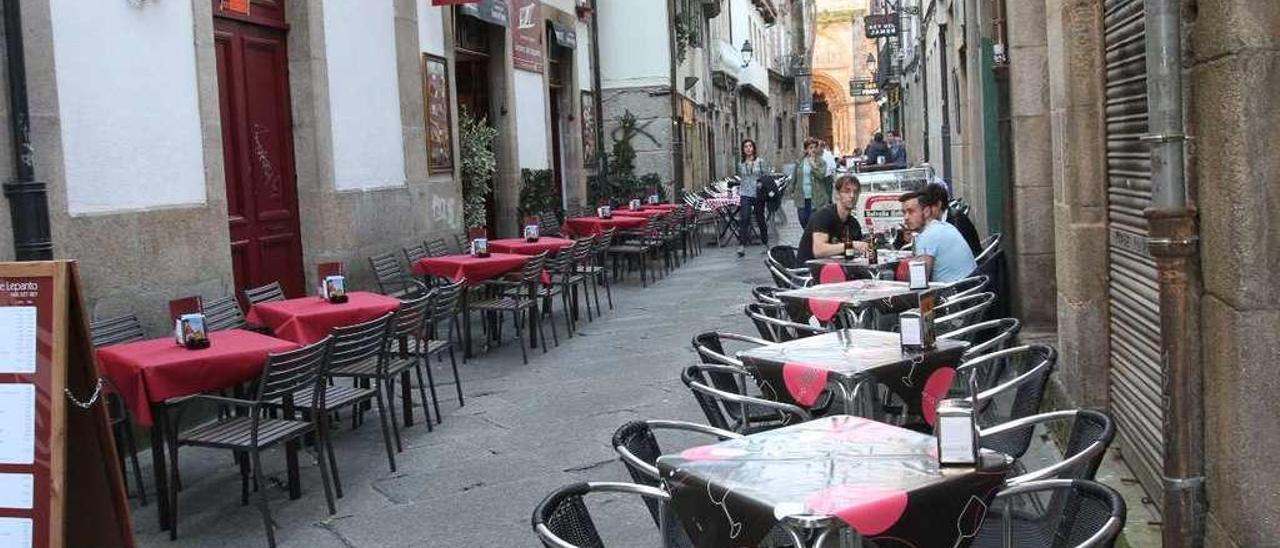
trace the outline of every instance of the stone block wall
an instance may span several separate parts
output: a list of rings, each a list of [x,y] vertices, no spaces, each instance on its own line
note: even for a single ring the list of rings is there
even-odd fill
[[[615,139],[621,138],[620,121],[628,110],[635,117],[639,133],[632,138],[631,145],[636,150],[635,172],[638,176],[653,172],[659,174],[665,182],[673,179],[673,160],[671,152],[672,130],[672,120],[670,87],[605,88],[602,97],[604,140],[605,152],[611,153]]]

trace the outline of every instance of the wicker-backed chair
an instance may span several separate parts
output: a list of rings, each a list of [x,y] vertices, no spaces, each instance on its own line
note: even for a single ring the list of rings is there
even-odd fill
[[[517,336],[521,347],[523,363],[528,364],[526,345],[523,339],[522,315],[529,312],[534,324],[529,328],[535,330],[540,338],[544,353],[547,351],[539,313],[537,293],[547,255],[545,252],[531,258],[522,269],[519,283],[524,287],[524,291],[513,294],[502,294],[470,303],[469,310],[482,313],[499,314],[508,312],[512,314]],[[489,322],[483,322],[487,330]],[[468,317],[463,321],[469,321]]]
[[[535,507],[531,520],[531,527],[545,548],[606,548],[583,498],[589,494],[618,493],[637,495],[645,499],[660,501],[663,508],[667,508],[671,497],[663,490],[645,485],[611,482],[581,482],[562,487],[551,493]],[[675,521],[673,514],[668,514],[672,519],[663,520],[666,529],[660,532],[664,538],[658,545],[679,548],[691,546],[683,531]]]
[[[997,425],[1031,416],[1039,411],[1048,380],[1056,364],[1057,352],[1052,346],[1033,344],[988,353],[962,363],[957,369],[957,376],[967,376],[973,374],[983,379],[983,369],[1005,363],[1012,364],[1013,378],[1002,382],[994,387],[980,390],[977,396],[977,421],[981,428],[988,429]],[[1032,438],[1030,428],[993,433],[983,437],[980,442],[983,447],[1001,452],[1015,459],[1021,458],[1029,448]]]
[[[723,373],[734,375],[746,376],[745,371],[726,366],[702,364],[688,366],[682,370],[681,380],[691,391],[711,426],[724,430],[747,434],[768,430],[789,424],[808,421],[812,418],[809,412],[797,406],[749,396],[736,391],[722,390],[714,387],[707,373]],[[745,411],[756,407],[770,411],[764,415],[769,420],[756,420],[761,415]],[[739,406],[738,413],[731,413],[726,410],[732,406]],[[745,421],[739,417],[749,417]]]
[[[278,281],[274,281],[265,285],[257,287],[245,289],[243,292],[246,300],[250,306],[262,302],[282,301],[286,299],[282,287]]]
[[[205,326],[208,331],[215,331],[231,329],[240,329],[248,327],[245,317],[235,296],[227,296],[210,299],[202,302],[202,310],[205,317]]]
[[[1127,519],[1127,507],[1122,497],[1110,487],[1089,480],[1071,479],[1056,479],[1016,484],[997,493],[991,510],[979,529],[971,546],[982,548],[1112,548]],[[1040,511],[1009,508],[1012,503],[1032,497],[1038,498],[1049,497],[1049,504]]]
[[[1020,333],[1021,322],[1015,318],[1003,318],[973,324],[938,335],[937,339],[945,339],[958,340],[969,342],[970,346],[964,352],[962,359],[972,359],[987,353],[1002,349]],[[999,378],[1004,370],[995,371],[995,378]],[[979,386],[984,386],[980,379]]]
[[[146,489],[137,454],[136,440],[134,438],[130,412],[123,399],[106,377],[105,402],[109,421],[116,444],[122,450],[116,451],[123,480],[128,481],[126,457],[130,460],[139,499],[143,506],[147,505]],[[136,315],[128,314],[122,316],[95,320],[90,323],[90,335],[92,343],[95,348],[116,344],[140,341],[147,338]]]
[[[741,434],[700,424],[682,421],[659,420],[629,421],[619,427],[612,436],[612,446],[635,483],[661,489],[660,479],[657,467],[657,459],[664,453],[653,431],[679,431],[712,436],[717,441],[740,438]],[[656,501],[646,499],[645,502],[656,525],[660,526],[660,508]]]
[[[778,343],[830,332],[827,328],[794,322],[784,319],[785,312],[781,306],[773,306],[760,303],[750,303],[744,306],[744,312],[752,321],[763,338],[771,342]]]
[[[934,323],[938,331],[953,331],[982,321],[986,312],[996,302],[996,294],[991,292],[970,294],[965,296],[950,298],[933,309]]]
[[[950,284],[947,288],[947,294],[944,300],[951,300],[979,293],[986,291],[990,284],[990,277],[978,274],[959,280]]]
[[[1009,485],[1049,479],[1081,479],[1092,480],[1101,464],[1105,452],[1114,438],[1116,431],[1115,423],[1105,411],[1090,409],[1079,409],[1048,412],[1008,421],[979,431],[979,436],[988,436],[1023,430],[1032,431],[1038,426],[1064,422],[1070,422],[1070,432],[1060,462],[1027,472],[1025,466],[1019,466],[1024,472],[1005,481]]]
[[[752,295],[755,300],[760,303],[773,306],[778,306],[783,303],[777,295],[786,289],[774,286],[757,286],[752,289]]]
[[[252,399],[242,399],[200,394],[181,399],[172,421],[171,460],[169,490],[169,527],[171,540],[176,538],[178,487],[178,449],[183,446],[202,447],[236,452],[240,461],[242,503],[247,503],[249,494],[248,474],[251,467],[259,495],[259,507],[266,531],[269,546],[276,546],[273,525],[267,498],[267,485],[260,459],[260,452],[285,443],[290,444],[290,455],[295,451],[297,442],[308,433],[320,432],[319,438],[325,438],[321,424],[325,402],[321,379],[332,340],[327,338],[297,350],[269,355]],[[181,418],[188,402],[210,401],[243,409],[245,413],[225,417],[199,425],[185,432],[181,432]],[[331,445],[316,442],[315,446],[329,514],[336,512],[326,455],[332,463]],[[307,412],[311,420],[298,420],[295,414],[300,410]],[[283,411],[278,419],[268,413],[273,408]],[[307,394],[305,403],[294,400],[297,394]],[[265,405],[272,400],[280,402],[275,406]],[[296,466],[296,461],[290,456],[290,466]]]

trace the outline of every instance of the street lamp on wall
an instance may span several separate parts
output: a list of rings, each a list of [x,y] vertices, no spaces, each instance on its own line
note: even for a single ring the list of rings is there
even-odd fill
[[[752,60],[754,49],[749,40],[744,40],[741,50],[742,57],[743,59],[742,68],[747,68],[750,64]]]
[[[866,59],[866,65],[868,72],[872,77],[876,76],[878,65],[877,61],[874,55],[869,53]]]

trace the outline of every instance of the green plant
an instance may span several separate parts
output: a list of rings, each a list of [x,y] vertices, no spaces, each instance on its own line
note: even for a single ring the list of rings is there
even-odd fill
[[[493,148],[493,143],[499,132],[494,128],[490,127],[485,117],[475,117],[464,108],[460,113],[460,147],[464,222],[467,227],[477,227],[486,225],[487,210],[486,204],[491,191],[491,182],[496,170],[496,158]]]
[[[559,201],[553,179],[552,171],[548,169],[521,169],[522,183],[519,196],[519,214],[521,218],[533,215],[540,215],[545,212],[559,213],[557,205]]]

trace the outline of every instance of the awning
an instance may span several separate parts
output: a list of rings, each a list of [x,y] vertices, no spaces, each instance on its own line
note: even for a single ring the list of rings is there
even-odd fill
[[[574,28],[560,24],[554,21],[548,21],[552,28],[556,43],[563,47],[572,49],[576,48],[576,32]]]
[[[509,8],[506,0],[479,0],[478,2],[458,5],[458,9],[460,13],[479,19],[485,22],[506,27],[509,25]]]

